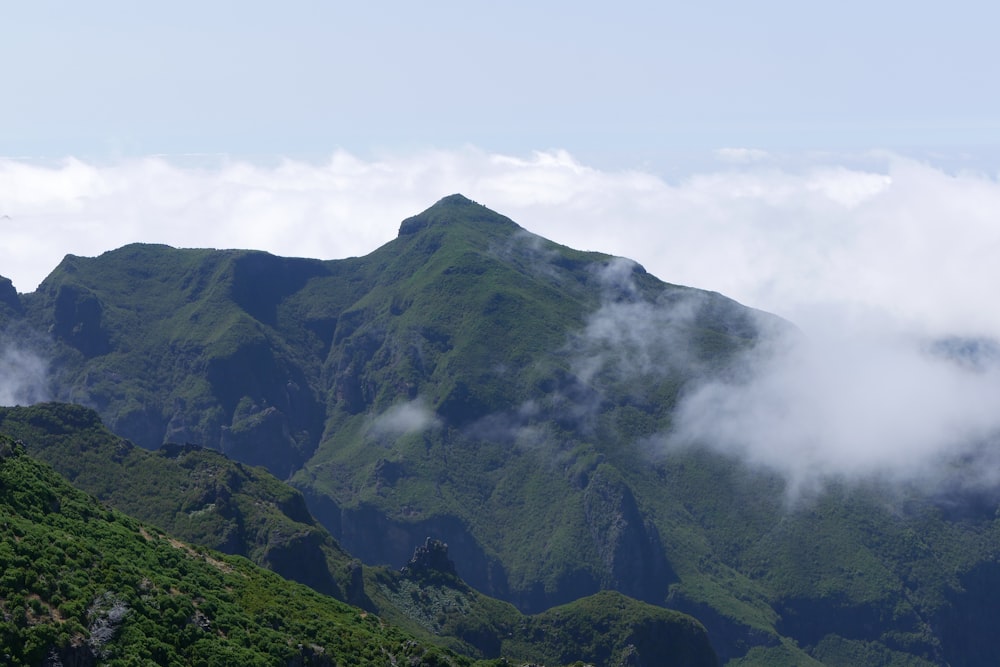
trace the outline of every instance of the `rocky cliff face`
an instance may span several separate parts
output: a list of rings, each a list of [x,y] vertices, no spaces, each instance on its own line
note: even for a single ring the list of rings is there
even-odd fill
[[[448,556],[448,544],[428,537],[423,544],[415,549],[413,555],[406,565],[401,568],[401,572],[406,576],[413,578],[423,578],[443,575],[447,577],[457,577],[455,565]]]
[[[617,590],[637,599],[657,604],[665,600],[669,585],[678,580],[664,554],[664,549],[656,527],[642,516],[631,491],[614,469],[606,465],[601,467],[590,477],[584,496],[584,510],[590,532],[603,566],[600,584],[602,589]]]
[[[20,314],[23,308],[23,306],[11,280],[0,275],[0,311],[6,310],[8,315]]]

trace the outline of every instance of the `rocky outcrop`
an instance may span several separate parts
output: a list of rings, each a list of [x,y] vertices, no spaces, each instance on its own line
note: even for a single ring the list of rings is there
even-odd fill
[[[95,294],[86,288],[74,285],[62,284],[56,291],[54,301],[52,332],[54,336],[80,351],[85,357],[93,357],[107,352],[110,348],[108,335],[102,328],[103,305]]]
[[[23,306],[11,280],[0,275],[0,314],[2,314],[4,309],[8,309],[14,313],[22,313]]]
[[[495,558],[490,558],[460,520],[454,517],[442,516],[423,521],[413,522],[393,521],[375,507],[341,508],[328,497],[318,495],[308,489],[303,489],[307,502],[313,515],[345,549],[366,563],[397,567],[411,558],[415,545],[425,543],[428,535],[447,544],[450,556],[456,564],[457,574],[470,586],[493,597],[509,599],[510,591],[505,570]]]
[[[584,513],[603,569],[601,583],[601,588],[617,590],[637,599],[656,604],[662,604],[671,583],[677,581],[677,577],[666,558],[657,528],[644,519],[630,489],[611,466],[602,463],[590,477],[584,495]]]
[[[411,559],[401,570],[404,575],[413,578],[424,578],[436,575],[445,575],[451,577],[458,577],[455,565],[448,556],[448,545],[441,541],[428,537],[423,545],[417,547]]]
[[[300,582],[319,592],[342,600],[346,598],[331,573],[323,549],[324,534],[317,531],[303,531],[297,534],[287,536],[276,534],[273,530],[268,536],[268,545],[259,563],[288,579]]]

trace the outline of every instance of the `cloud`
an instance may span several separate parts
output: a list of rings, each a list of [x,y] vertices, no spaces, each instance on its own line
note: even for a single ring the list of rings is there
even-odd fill
[[[750,366],[739,380],[705,382],[692,389],[678,405],[672,431],[659,440],[660,447],[705,446],[784,474],[792,492],[817,488],[830,479],[878,478],[884,481],[917,481],[958,483],[969,485],[1000,482],[1000,362],[991,354],[968,363],[948,352],[947,345],[899,335],[842,336],[837,335],[787,337],[744,361]]]
[[[460,192],[514,219],[529,231],[568,246],[631,258],[665,281],[717,291],[750,306],[777,313],[800,327],[803,340],[753,357],[741,382],[703,384],[682,400],[675,441],[707,443],[782,472],[803,485],[830,475],[890,474],[917,477],[960,455],[983,461],[1000,424],[999,374],[991,362],[976,368],[931,353],[936,339],[1000,340],[1000,309],[993,307],[1000,274],[999,184],[995,176],[937,166],[891,153],[786,156],[725,148],[708,165],[672,181],[643,170],[607,171],[589,165],[558,149],[512,157],[470,147],[361,158],[340,150],[320,164],[283,160],[263,165],[224,158],[186,165],[160,156],[98,165],[70,159],[51,164],[0,159],[0,273],[12,278],[20,291],[31,291],[65,254],[94,255],[136,240],[185,247],[258,248],[282,255],[333,258],[364,254],[395,237],[399,222],[448,194]],[[608,298],[583,331],[595,367],[574,369],[581,374],[647,372],[671,346],[657,337],[679,313],[668,305]],[[417,402],[389,411],[376,424],[386,434],[433,427],[425,408]],[[608,266],[605,284],[627,292],[628,262]],[[630,364],[613,366],[615,349]]]
[[[732,164],[728,148],[716,168],[703,168],[674,183],[644,171],[605,171],[582,164],[564,151],[538,152],[521,158],[469,149],[429,151],[364,160],[341,150],[319,164],[283,160],[267,166],[218,157],[214,164],[184,166],[159,156],[101,165],[70,159],[51,164],[0,159],[0,219],[5,242],[0,250],[0,274],[11,277],[20,291],[30,291],[68,253],[89,256],[135,241],[158,242],[181,247],[256,248],[279,254],[329,259],[364,254],[395,237],[399,222],[449,193],[461,192],[509,216],[534,233],[574,247],[630,257],[664,280],[718,291],[740,301],[796,320],[819,304],[874,311],[940,332],[1000,333],[1000,309],[983,308],[1000,276],[995,260],[1000,244],[994,212],[1000,209],[1000,183],[977,173],[954,173],[896,155],[800,157],[784,166],[779,157]]]
[[[27,349],[8,342],[0,347],[0,404],[5,406],[28,405],[48,400],[48,364],[41,356]]]
[[[569,345],[574,375],[585,384],[591,384],[600,375],[620,383],[648,376],[664,376],[679,369],[694,373],[697,362],[690,333],[700,309],[705,303],[705,294],[690,289],[681,293],[671,292],[668,299],[649,301],[642,296],[634,281],[634,272],[644,270],[633,261],[625,258],[614,258],[596,271],[598,283],[602,291],[602,305],[587,317],[584,329],[573,337]]]
[[[422,399],[418,398],[411,401],[395,405],[374,419],[368,432],[375,437],[395,437],[423,432],[440,426],[440,420]]]

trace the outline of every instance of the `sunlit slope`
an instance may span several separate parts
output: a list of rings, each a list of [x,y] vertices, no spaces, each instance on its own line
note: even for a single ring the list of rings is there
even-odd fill
[[[301,494],[258,467],[250,467],[230,460],[214,451],[191,446],[167,445],[156,451],[144,450],[108,431],[94,411],[71,404],[46,403],[28,407],[0,408],[0,432],[19,439],[33,457],[48,464],[78,488],[98,498],[103,503],[192,544],[248,558],[263,567],[348,602],[354,559],[311,517]]]
[[[471,658],[499,658],[567,664],[583,657],[596,665],[620,664],[623,655],[665,665],[715,665],[716,659],[703,627],[688,616],[616,597],[614,605],[585,599],[552,618],[523,616],[512,606],[474,591],[457,577],[444,545],[436,543],[438,559],[416,556],[403,572],[387,568],[362,568],[308,515],[300,494],[263,471],[226,460],[221,454],[188,446],[168,446],[157,452],[141,450],[104,429],[93,412],[78,406],[49,403],[27,408],[0,408],[0,433],[16,435],[25,449],[51,462],[79,487],[94,492],[106,504],[146,520],[148,535],[168,527],[166,540],[180,537],[200,550],[207,545],[250,557],[261,565],[363,607],[427,644],[450,648]],[[66,657],[85,658],[84,635],[75,636],[77,647],[53,644],[50,648]],[[28,566],[23,580],[41,577],[49,565],[43,557],[36,572]],[[171,643],[183,640],[167,636]]]
[[[834,488],[801,504],[788,503],[782,479],[729,458],[671,444],[673,409],[688,391],[710,378],[740,378],[743,354],[784,324],[713,293],[663,283],[630,261],[568,249],[532,235],[510,220],[457,195],[402,223],[399,237],[365,257],[325,262],[287,259],[246,251],[175,250],[161,246],[131,246],[91,259],[68,257],[34,294],[15,296],[1,315],[13,326],[51,334],[55,397],[91,404],[117,433],[150,448],[166,439],[207,445],[245,463],[262,464],[303,491],[311,511],[349,551],[369,562],[400,566],[428,535],[447,541],[460,576],[477,589],[535,612],[610,588],[651,603],[689,611],[706,624],[722,657],[762,663],[991,664],[998,655],[972,640],[995,611],[995,498],[929,497],[920,489]]]
[[[0,654],[7,665],[74,664],[138,664],[273,665],[389,664],[410,659],[422,665],[460,665],[472,662],[422,643],[342,603],[252,565],[249,561],[189,546],[103,505],[72,487],[49,468],[33,460],[7,436],[0,436],[0,559],[5,564],[0,579]]]
[[[456,195],[402,224],[399,238],[365,257],[331,262],[285,259],[247,251],[174,250],[163,246],[134,245],[91,259],[68,256],[34,294],[22,296],[27,322],[54,335],[55,397],[96,407],[113,431],[149,448],[167,440],[216,447],[239,461],[264,465],[281,477],[294,472],[319,517],[347,547],[367,560],[393,564],[404,560],[429,527],[448,538],[464,573],[476,585],[534,611],[608,586],[659,603],[674,575],[656,533],[612,462],[623,436],[662,426],[688,368],[646,374],[637,382],[617,371],[617,331],[605,340],[585,333],[595,311],[615,321],[614,305],[683,304],[683,316],[657,327],[685,339],[685,353],[709,370],[753,336],[750,314],[722,297],[663,284],[632,263],[598,254],[574,251],[533,236],[508,219]],[[397,531],[356,530],[371,512]],[[621,514],[621,530],[606,530]]]
[[[716,373],[728,357],[751,342],[755,315],[720,296],[661,283],[629,261],[567,249],[530,234],[503,217],[456,196],[401,224],[400,238],[359,261],[376,277],[374,287],[339,318],[325,366],[332,383],[324,442],[294,480],[309,494],[315,512],[358,556],[378,562],[399,562],[425,533],[448,540],[462,575],[474,585],[534,611],[609,587],[648,601],[662,602],[676,577],[655,524],[645,514],[618,467],[639,452],[627,450],[634,437],[663,428],[677,393],[695,369]],[[630,340],[631,313],[657,307],[671,313],[646,326],[657,329],[654,341]],[[651,369],[622,367],[648,359]]]

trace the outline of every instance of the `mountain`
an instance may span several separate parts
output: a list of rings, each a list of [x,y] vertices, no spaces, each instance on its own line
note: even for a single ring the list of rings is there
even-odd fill
[[[311,517],[302,495],[262,469],[233,462],[218,452],[189,445],[168,444],[155,451],[144,450],[108,431],[95,411],[73,404],[45,403],[27,407],[0,407],[0,432],[19,439],[33,457],[51,466],[76,487],[92,495],[105,504],[193,544],[250,559],[257,564],[340,600],[360,604],[364,598],[348,595],[360,565]]]
[[[751,316],[720,296],[664,285],[634,264],[602,255],[571,251],[529,234],[508,219],[456,195],[401,225],[400,238],[366,257],[336,262],[283,259],[258,252],[179,251],[159,246],[129,246],[94,259],[67,257],[34,294],[22,296],[26,322],[54,337],[55,398],[95,407],[114,431],[148,449],[167,441],[198,443],[295,481],[310,499],[314,512],[347,548],[369,562],[401,563],[427,533],[447,539],[472,585],[534,611],[609,587],[658,603],[674,578],[654,527],[641,518],[634,497],[604,458],[617,452],[590,442],[615,437],[615,431],[655,423],[668,413],[680,384],[668,368],[665,383],[653,372],[637,385],[608,368],[579,368],[581,361],[613,353],[614,342],[581,336],[594,312],[605,306],[609,320],[654,298],[693,309],[688,321],[662,323],[668,332],[683,331],[693,357],[710,365],[719,351],[744,344],[752,333]],[[539,520],[518,524],[530,534],[496,532],[511,506],[505,496],[527,498]],[[518,547],[559,525],[565,542],[545,551],[541,579],[537,553]],[[581,528],[601,538],[581,552],[574,543]],[[574,469],[554,487],[548,473],[553,464]],[[619,532],[606,533],[604,525],[620,510],[626,521]],[[622,398],[611,403],[593,380],[606,380]],[[622,556],[637,545],[640,560],[626,566]],[[368,530],[373,520],[385,529]]]
[[[327,564],[341,564],[347,556],[324,530],[314,525],[302,506],[301,495],[259,469],[249,470],[213,452],[169,445],[156,454],[139,450],[104,430],[90,410],[72,405],[50,404],[0,410],[0,430],[26,437],[16,443],[0,434],[0,445],[9,457],[27,450],[39,453],[73,474],[77,486],[101,489],[104,502],[117,508],[128,507],[138,516],[159,518],[160,524],[139,529],[145,535],[157,534],[180,549],[174,532],[162,533],[159,525],[169,525],[185,538],[193,533],[195,546],[184,548],[213,562],[219,559],[204,550],[205,543],[220,540],[227,549],[241,544],[233,534],[244,535],[242,552],[267,567],[311,584],[317,591],[329,588],[333,569],[318,577],[316,542]],[[360,564],[352,560],[342,571],[348,578],[348,595],[367,608],[352,610],[363,618],[372,610],[425,645],[417,656],[438,645],[475,658],[540,660],[556,666],[584,658],[596,665],[616,665],[628,660],[667,665],[716,665],[716,660],[703,627],[688,616],[637,603],[621,596],[607,605],[585,598],[555,616],[525,617],[509,606],[476,593],[456,576],[445,545],[429,540],[400,573],[379,567],[363,573]],[[94,628],[51,636],[45,628],[52,621],[67,622],[64,614],[49,619],[28,617],[1,647],[12,659],[39,665],[39,653],[18,648],[39,632],[46,638],[43,654],[79,664],[109,656],[105,650],[93,650]],[[20,479],[19,498],[65,507],[67,499],[45,500],[66,492],[66,483],[41,469],[40,476],[50,481],[44,490],[23,483],[32,475]],[[59,524],[78,542],[98,536],[94,549],[114,560],[115,550],[102,544],[100,530],[63,521]],[[25,561],[40,564],[22,576],[24,581],[46,577],[58,582],[64,573],[49,572],[48,553],[40,557],[24,552]],[[184,654],[203,659],[203,646],[186,646],[183,637],[160,637]],[[38,517],[20,506],[8,511],[30,523],[33,531],[41,530]],[[59,608],[90,603],[87,591],[82,599],[58,599]],[[365,662],[364,653],[352,649],[341,651],[344,660]],[[26,595],[24,590],[4,591],[0,585],[0,599]],[[212,502],[203,506],[205,489],[213,489]],[[202,614],[197,621],[207,627],[214,617]],[[593,622],[604,630],[599,636],[587,629]],[[200,590],[199,596],[222,595],[221,591]],[[314,655],[302,664],[326,664]],[[53,600],[32,591],[44,606]],[[269,531],[247,531],[243,526],[266,527]],[[272,661],[281,654],[261,649]],[[202,499],[186,512],[194,495]],[[246,618],[243,626],[250,629],[255,620]],[[131,591],[126,581],[117,588]],[[72,502],[87,502],[77,494]],[[303,534],[317,537],[303,541]]]
[[[408,660],[420,665],[468,665],[473,661],[422,643],[334,599],[285,580],[242,559],[192,547],[98,503],[31,458],[7,436],[0,436],[0,519],[3,523],[0,551],[4,565],[0,583],[0,652],[6,665],[108,664],[301,665],[376,664]]]
[[[684,392],[711,378],[739,378],[746,354],[791,325],[712,293],[662,282],[629,260],[566,248],[532,234],[499,214],[455,194],[401,224],[398,237],[367,256],[333,261],[289,259],[251,251],[183,250],[136,244],[93,258],[68,256],[32,294],[6,296],[0,320],[10,338],[50,363],[49,397],[89,405],[120,436],[151,450],[165,442],[198,443],[248,465],[260,465],[300,489],[311,512],[346,549],[367,563],[399,567],[429,536],[447,543],[459,576],[476,590],[535,614],[607,590],[692,614],[704,623],[721,658],[735,664],[994,664],[1000,651],[981,641],[997,611],[997,501],[993,494],[930,495],[917,488],[889,491],[876,485],[832,486],[801,506],[789,507],[782,478],[703,448],[659,449],[654,445],[671,433],[673,409]]]

